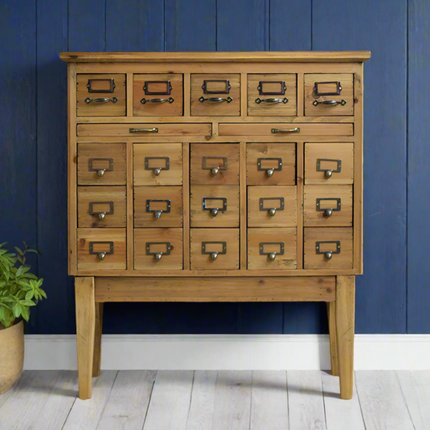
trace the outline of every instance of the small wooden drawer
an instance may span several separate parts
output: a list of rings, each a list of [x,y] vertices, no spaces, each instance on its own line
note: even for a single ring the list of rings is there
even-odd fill
[[[83,228],[126,228],[126,186],[106,186],[94,187],[80,186],[77,188],[78,206],[78,227]]]
[[[157,143],[155,144],[133,144],[134,160],[134,185],[182,185],[182,143]]]
[[[247,185],[296,185],[296,145],[293,143],[249,143],[247,146]]]
[[[97,229],[79,228],[77,231],[77,266],[78,270],[97,270],[126,269],[126,230],[117,228],[113,229]]]
[[[296,74],[248,74],[248,116],[296,116],[297,112]]]
[[[224,186],[220,185],[212,186],[199,186],[195,185],[191,187],[191,200],[190,205],[191,227],[239,227],[239,186]]]
[[[353,74],[305,74],[304,78],[305,92],[305,115],[308,116],[349,116],[354,114],[354,102],[353,79]]]
[[[206,123],[196,124],[189,124],[185,123],[179,124],[143,123],[145,124],[78,124],[77,129],[77,135],[80,137],[101,137],[106,136],[110,137],[121,136],[127,136],[136,138],[145,137],[174,136],[184,136],[195,135],[212,137],[211,124]]]
[[[77,74],[77,88],[76,92],[77,104],[77,111],[76,115],[79,117],[90,116],[96,117],[125,116],[126,112],[126,91],[125,74]]]
[[[219,126],[219,136],[261,136],[281,138],[299,136],[352,136],[354,133],[353,124],[347,123],[316,124],[312,123],[308,124],[300,123],[255,123],[251,124],[239,123],[221,123]]]
[[[196,116],[240,116],[240,74],[191,74],[191,115]]]
[[[293,227],[297,226],[297,188],[294,186],[250,186],[248,189],[248,227]]]
[[[126,185],[126,145],[122,143],[80,143],[78,146],[78,171],[77,173],[79,185]]]
[[[183,270],[182,228],[158,228],[156,229],[134,229],[134,269],[137,270]]]
[[[304,228],[304,269],[351,269],[353,265],[353,235],[352,228]]]
[[[353,194],[352,185],[305,185],[304,190],[304,226],[324,227],[329,226],[352,226],[352,220]]]
[[[134,227],[182,227],[183,208],[182,205],[182,186],[138,186],[134,188]]]
[[[183,79],[182,74],[134,74],[134,116],[183,116]]]
[[[239,269],[239,229],[190,229],[190,261],[192,270],[235,270]]]
[[[305,184],[353,184],[354,172],[353,166],[354,160],[354,143],[305,143]]]
[[[235,185],[239,184],[239,144],[191,144],[191,184],[200,185],[200,184]]]
[[[280,270],[297,269],[297,228],[250,228],[248,231],[248,269],[259,269]]]

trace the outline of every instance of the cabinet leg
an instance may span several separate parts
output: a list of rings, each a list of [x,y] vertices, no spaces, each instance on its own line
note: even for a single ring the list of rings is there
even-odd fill
[[[355,319],[355,276],[337,276],[336,295],[336,326],[339,360],[340,392],[341,399],[351,399],[353,394],[354,355],[354,333],[355,329],[354,325]]]
[[[338,350],[337,340],[336,325],[336,302],[328,302],[327,305],[328,321],[329,331],[330,351],[331,371],[333,376],[339,376]]]
[[[103,303],[95,303],[95,327],[94,348],[93,367],[92,376],[96,377],[100,376],[101,370],[101,360],[102,338],[103,316]]]
[[[76,314],[77,342],[78,364],[79,398],[83,400],[91,398],[92,392],[92,381],[93,361],[94,349],[95,327],[95,317],[96,311],[94,277],[75,277]]]

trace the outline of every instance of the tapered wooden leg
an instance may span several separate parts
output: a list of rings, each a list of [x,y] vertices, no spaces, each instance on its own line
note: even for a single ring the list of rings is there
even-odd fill
[[[91,398],[92,392],[92,377],[94,349],[95,325],[95,286],[93,277],[75,277],[76,312],[77,342],[78,364],[79,398],[83,400]]]
[[[93,367],[92,376],[97,377],[101,374],[101,359],[102,337],[103,315],[103,303],[95,303],[95,329],[94,348]]]
[[[338,350],[337,340],[336,325],[336,302],[328,302],[327,305],[328,319],[329,333],[330,347],[330,351],[331,371],[333,376],[339,376]]]
[[[341,399],[351,399],[353,394],[354,353],[355,309],[355,276],[338,276],[336,288],[336,326],[339,360],[340,392]]]

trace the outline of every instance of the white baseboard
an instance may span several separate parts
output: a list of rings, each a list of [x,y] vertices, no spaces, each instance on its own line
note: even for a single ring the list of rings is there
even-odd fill
[[[298,370],[326,370],[330,368],[328,335],[104,335],[102,349],[102,368],[118,370],[136,369],[219,370],[273,370],[277,369]],[[430,335],[355,335],[355,370],[430,370]],[[75,335],[27,335],[25,339],[26,345],[25,361],[24,368],[30,370],[73,370],[77,368]]]

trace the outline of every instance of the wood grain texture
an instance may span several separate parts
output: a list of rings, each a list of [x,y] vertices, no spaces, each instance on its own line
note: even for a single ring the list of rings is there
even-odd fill
[[[101,365],[102,345],[103,323],[104,303],[95,303],[95,317],[94,346],[93,357],[92,376],[96,377],[100,376],[101,372]]]
[[[330,353],[331,371],[332,376],[339,376],[339,363],[338,344],[337,340],[336,317],[336,302],[328,302],[327,305],[328,325],[329,331]]]
[[[187,172],[190,172],[190,145],[188,142],[183,144],[183,212],[183,255],[184,253],[183,266],[184,270],[189,270],[190,266],[190,218],[189,214],[190,206],[190,174]]]

